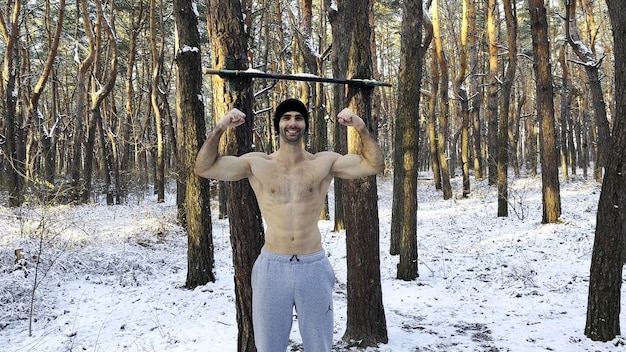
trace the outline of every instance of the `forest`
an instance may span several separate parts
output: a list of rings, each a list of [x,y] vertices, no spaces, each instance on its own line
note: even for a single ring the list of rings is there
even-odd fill
[[[121,207],[147,191],[164,204],[168,185],[176,184],[177,221],[187,232],[187,289],[215,282],[211,216],[229,220],[232,252],[251,254],[233,257],[239,350],[253,350],[248,305],[250,268],[262,245],[263,223],[247,182],[223,183],[199,179],[192,172],[195,155],[213,124],[235,106],[251,117],[246,127],[226,135],[220,151],[237,156],[250,151],[273,152],[279,143],[270,126],[274,107],[283,99],[296,96],[306,103],[311,113],[311,127],[305,143],[308,151],[356,152],[358,138],[336,124],[336,114],[348,105],[363,118],[383,149],[386,165],[384,175],[393,179],[390,255],[398,255],[397,279],[411,281],[419,277],[417,244],[418,184],[420,172],[432,173],[431,185],[445,201],[459,191],[464,199],[471,196],[475,185],[485,182],[498,193],[493,218],[510,217],[517,209],[507,187],[515,180],[529,176],[541,181],[541,224],[553,224],[563,220],[560,183],[579,176],[601,184],[590,277],[585,335],[592,340],[609,341],[620,334],[619,314],[626,231],[626,182],[622,177],[626,158],[625,93],[624,6],[620,1],[462,0],[229,1],[81,0],[66,4],[65,0],[25,1],[8,0],[0,6],[2,77],[0,88],[0,194],[2,206],[13,208],[98,204]],[[333,231],[346,230],[348,285],[348,315],[366,311],[365,318],[349,319],[344,339],[371,346],[387,342],[380,284],[379,231],[376,177],[346,182],[334,181],[334,204],[327,204],[319,219],[333,221]],[[373,258],[366,266],[357,265],[358,257]],[[365,282],[375,282],[374,288],[365,288]],[[16,250],[15,263],[24,258]]]

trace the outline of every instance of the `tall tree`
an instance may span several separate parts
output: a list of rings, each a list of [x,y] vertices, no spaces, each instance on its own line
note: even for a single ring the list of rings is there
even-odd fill
[[[252,321],[252,295],[251,280],[252,268],[264,242],[264,233],[261,215],[254,193],[247,179],[245,179],[240,181],[223,183],[226,187],[225,192],[227,212],[229,217],[230,235],[235,273],[235,285],[238,332],[238,351],[255,351]],[[221,69],[247,69],[249,64],[247,53],[247,34],[243,25],[242,10],[238,1],[220,0],[210,0],[207,20],[211,47],[213,67]],[[227,81],[217,78],[213,83],[213,113],[215,119],[220,119],[231,109],[235,107],[244,112],[247,116],[244,124],[236,129],[231,129],[224,134],[220,148],[220,153],[238,156],[252,151],[254,115],[252,108],[253,99],[252,82],[248,79],[239,79]]]
[[[397,269],[397,278],[404,280],[415,280],[418,276],[417,221],[418,148],[419,138],[419,112],[420,92],[422,76],[422,65],[414,65],[422,62],[421,42],[422,38],[422,0],[406,0],[402,2],[403,10],[401,49],[403,53],[400,59],[398,108],[394,134],[395,147],[393,165],[394,165],[392,217],[391,228],[392,235],[400,239],[400,259]]]
[[[175,39],[175,56],[177,73],[176,80],[176,95],[177,129],[179,136],[178,151],[178,172],[180,179],[178,192],[183,192],[184,196],[182,209],[181,220],[187,231],[188,240],[187,259],[188,266],[187,271],[186,288],[193,288],[216,280],[213,272],[214,262],[210,201],[210,189],[209,180],[199,178],[192,172],[198,150],[205,137],[205,126],[204,103],[202,99],[202,66],[197,15],[191,0],[174,0],[174,15],[176,28]]]
[[[433,69],[440,73],[434,76],[440,80],[437,86],[438,91],[436,95],[438,101],[439,113],[436,114],[437,118],[438,133],[436,138],[437,148],[437,154],[433,155],[433,159],[437,158],[439,162],[441,181],[441,185],[443,193],[443,199],[450,199],[452,196],[452,190],[450,180],[450,172],[448,160],[447,148],[449,129],[449,105],[448,88],[449,84],[448,61],[444,48],[439,15],[439,4],[438,0],[433,0],[432,5],[432,17],[434,40],[433,39],[434,49],[433,57],[435,57],[434,62]],[[431,116],[434,123],[434,116]]]
[[[76,201],[82,201],[89,196],[88,191],[85,187],[91,182],[83,180],[86,176],[81,179],[83,160],[83,145],[85,141],[84,125],[87,119],[87,115],[85,111],[86,101],[86,87],[89,73],[97,55],[96,46],[96,40],[92,23],[89,14],[86,0],[80,0],[80,11],[84,28],[84,32],[87,39],[87,57],[81,61],[77,52],[74,58],[78,65],[78,73],[76,81],[76,103],[75,105],[76,109],[73,129],[72,140],[73,145],[71,163],[71,174],[73,197]]]
[[[498,66],[499,52],[499,44],[498,40],[499,26],[499,8],[496,0],[488,0],[486,22],[489,59],[489,70],[486,117],[487,123],[487,146],[488,157],[487,161],[488,167],[488,180],[490,185],[497,184],[497,170],[498,144],[498,121],[499,117],[498,102],[498,95],[500,92],[500,82]]]
[[[462,163],[461,167],[462,175],[462,191],[463,197],[468,197],[470,193],[470,140],[470,110],[467,89],[462,85],[466,78],[467,66],[467,57],[468,47],[467,47],[469,23],[469,16],[470,0],[463,0],[460,39],[459,71],[453,82],[453,87],[456,97],[459,101],[459,105],[458,110],[461,117],[461,157]]]
[[[605,173],[598,205],[594,244],[592,253],[585,335],[593,340],[608,341],[620,335],[620,309],[622,278],[622,269],[625,261],[626,205],[626,143],[626,2],[619,0],[606,0],[613,32],[613,41],[615,69],[615,114],[613,136],[608,146],[610,151],[605,164]]]
[[[542,175],[542,196],[543,210],[542,223],[556,223],[561,215],[560,188],[558,173],[558,155],[556,145],[556,136],[554,116],[553,88],[552,81],[550,55],[550,44],[548,34],[548,24],[544,0],[529,0],[529,4],[534,58],[533,66],[536,79],[536,109],[540,124],[539,134],[540,144],[540,155]]]
[[[152,64],[152,77],[150,90],[151,104],[154,119],[154,123],[157,142],[156,143],[156,174],[155,185],[157,197],[157,202],[161,203],[164,202],[165,192],[165,163],[163,115],[161,100],[164,94],[160,83],[162,78],[163,68],[163,50],[164,44],[157,42],[158,38],[163,38],[162,31],[160,37],[157,30],[163,28],[162,2],[157,8],[157,0],[150,0],[150,15],[149,26],[150,34],[150,49]]]
[[[146,13],[143,0],[134,0],[129,3],[130,12],[129,17],[130,22],[128,30],[129,41],[126,62],[125,87],[125,103],[124,108],[125,112],[124,117],[118,125],[117,134],[120,138],[119,158],[120,170],[124,174],[131,170],[131,162],[134,160],[133,155],[133,145],[137,146],[138,142],[134,127],[137,123],[140,101],[137,101],[135,86],[136,82],[136,71],[138,48],[138,39],[145,22],[145,15]],[[131,144],[131,138],[135,140]]]
[[[346,79],[348,72],[348,63],[349,57],[344,54],[350,50],[351,42],[344,39],[351,36],[354,29],[354,16],[349,12],[351,11],[350,4],[342,2],[338,3],[331,0],[324,0],[324,7],[328,15],[333,35],[332,39],[331,66],[333,77],[339,79]],[[340,231],[345,229],[345,218],[343,202],[343,185],[345,181],[335,177],[334,184],[335,205],[334,220],[334,231]],[[345,86],[341,85],[333,85],[333,105],[332,116],[336,116],[346,104],[346,99]],[[333,128],[334,147],[334,151],[343,154],[347,151],[347,142],[345,130],[338,128]]]
[[[57,121],[55,118],[50,126],[44,120],[39,118],[41,112],[39,108],[39,103],[47,82],[53,70],[53,65],[56,59],[63,25],[65,9],[65,0],[60,0],[58,4],[57,20],[55,28],[48,41],[48,51],[46,60],[41,73],[32,93],[27,102],[27,114],[30,120],[36,127],[36,131],[29,131],[35,134],[37,139],[41,141],[40,145],[44,176],[44,180],[50,185],[54,185],[54,154],[52,141]],[[46,16],[47,20],[51,20],[51,5],[49,0],[46,0]]]
[[[5,151],[9,164],[8,180],[9,192],[9,205],[13,207],[20,206],[24,201],[25,151],[25,145],[22,114],[17,111],[17,95],[13,93],[17,91],[17,77],[19,62],[19,48],[18,43],[22,10],[21,5],[22,1],[8,1],[5,11],[1,12],[0,31],[6,45],[3,61],[1,89],[3,94],[5,111],[4,112],[7,138]]]
[[[501,104],[501,113],[499,117],[498,130],[497,178],[498,196],[498,217],[504,217],[508,216],[508,178],[509,156],[510,151],[509,146],[509,117],[511,96],[511,92],[517,66],[517,17],[515,7],[511,5],[511,0],[503,0],[507,29],[508,55],[508,63],[504,78],[502,85]]]
[[[323,57],[319,53],[314,50],[314,41],[312,29],[313,11],[312,0],[302,0],[302,17],[298,34],[298,39],[300,50],[304,59],[306,71],[317,76],[320,76]],[[310,152],[315,153],[326,150],[328,141],[327,134],[325,99],[322,83],[314,83],[310,92],[312,109],[311,120],[311,131],[309,139],[309,148]],[[329,219],[328,197],[320,215],[320,219]]]
[[[377,346],[378,342],[386,343],[388,339],[382,297],[379,245],[379,224],[377,198],[376,175],[364,178],[344,182],[344,197],[351,200],[344,203],[346,230],[347,264],[347,326],[343,338],[347,341],[360,341],[359,346]],[[350,42],[352,43],[349,53],[348,73],[353,79],[372,79],[372,59],[370,49],[370,41],[371,29],[369,23],[369,12],[373,3],[369,0],[350,0],[344,2],[345,8],[338,11],[351,9],[351,16],[355,22]],[[373,135],[377,136],[377,127],[373,120],[372,112],[372,89],[349,86],[347,93],[347,103],[363,119]],[[360,138],[354,129],[349,129],[348,140],[348,152],[357,153],[361,145]]]
[[[470,49],[469,56],[471,70],[470,75],[470,89],[471,93],[470,105],[470,121],[472,125],[473,166],[475,178],[480,179],[484,178],[484,167],[482,145],[483,122],[481,118],[482,95],[481,82],[479,68],[479,36],[477,26],[477,13],[475,1],[468,1],[468,8],[469,46]]]
[[[117,44],[114,30],[111,26],[114,22],[106,18],[103,10],[101,0],[96,0],[96,23],[91,25],[94,29],[94,34],[96,57],[96,61],[93,67],[93,75],[96,79],[91,80],[92,90],[89,95],[91,98],[87,140],[85,144],[85,175],[82,188],[81,202],[86,203],[89,199],[92,187],[93,160],[96,155],[96,143],[100,142],[102,154],[102,165],[104,169],[105,185],[107,196],[107,204],[113,204],[111,188],[112,154],[111,146],[106,141],[106,131],[103,127],[102,108],[103,102],[113,89],[117,75]],[[107,35],[110,55],[110,66],[105,68],[106,63],[101,63],[103,57],[108,57],[109,55],[103,55],[104,47],[104,32]]]
[[[577,1],[566,1],[566,39],[586,70],[592,101],[592,113],[594,114],[597,131],[597,149],[596,162],[594,167],[595,173],[595,178],[599,181],[602,177],[602,172],[611,137],[609,124],[606,114],[606,106],[602,89],[599,68],[603,61],[595,58],[595,51],[588,48],[582,41],[578,32],[576,10],[576,5]],[[591,11],[591,7],[586,9],[587,12]]]

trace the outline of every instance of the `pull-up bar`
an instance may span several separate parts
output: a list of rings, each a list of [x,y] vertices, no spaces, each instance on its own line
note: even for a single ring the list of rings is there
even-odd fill
[[[382,86],[391,87],[390,83],[372,80],[354,79],[339,79],[322,77],[310,74],[296,74],[292,75],[282,74],[273,74],[251,69],[247,70],[210,69],[206,69],[205,73],[213,75],[218,75],[223,78],[234,78],[238,77],[245,78],[251,78],[274,79],[281,80],[304,81],[339,84],[343,84],[355,86],[368,87],[377,87]]]

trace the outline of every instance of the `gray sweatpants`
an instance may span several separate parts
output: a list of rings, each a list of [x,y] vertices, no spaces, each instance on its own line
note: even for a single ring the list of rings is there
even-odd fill
[[[295,308],[305,352],[329,352],[332,346],[333,330],[333,309],[332,294],[335,278],[331,265],[323,250],[312,254],[295,256],[275,254],[263,248],[253,267],[252,276],[252,310],[255,341],[258,352],[286,352],[292,324],[294,306]]]

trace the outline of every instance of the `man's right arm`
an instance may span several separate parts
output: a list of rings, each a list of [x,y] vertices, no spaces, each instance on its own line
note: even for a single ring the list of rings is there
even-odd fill
[[[244,123],[245,114],[237,109],[232,109],[226,116],[216,123],[215,128],[209,133],[196,158],[194,172],[199,176],[224,181],[237,181],[250,176],[250,166],[247,160],[244,158],[233,156],[220,156],[218,152],[221,137],[228,128],[234,128]]]

